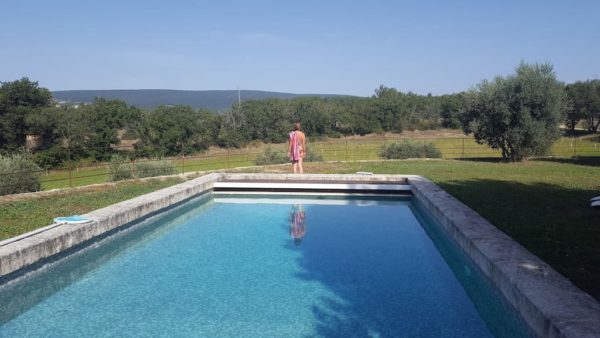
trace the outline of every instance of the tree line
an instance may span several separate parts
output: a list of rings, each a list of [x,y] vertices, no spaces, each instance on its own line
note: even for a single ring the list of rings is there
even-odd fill
[[[97,98],[93,103],[78,105],[60,105],[54,102],[50,92],[27,78],[0,84],[0,154],[22,152],[26,145],[28,135],[36,141],[34,159],[41,167],[53,167],[65,162],[86,159],[102,161],[116,153],[115,147],[123,138],[136,139],[134,157],[155,157],[194,153],[205,150],[210,146],[239,147],[253,141],[272,143],[285,142],[291,126],[295,121],[301,121],[306,133],[313,138],[402,131],[408,129],[462,128],[466,134],[472,133],[477,141],[501,150],[506,160],[518,160],[528,156],[543,154],[559,135],[558,125],[563,122],[571,129],[581,121],[590,132],[596,132],[600,123],[600,80],[591,80],[565,85],[557,80],[551,65],[521,63],[513,75],[483,81],[471,91],[439,96],[404,93],[393,88],[380,86],[371,97],[335,97],[331,98],[303,97],[288,99],[247,100],[233,105],[229,111],[219,114],[186,106],[162,106],[149,110],[143,110],[122,101]]]

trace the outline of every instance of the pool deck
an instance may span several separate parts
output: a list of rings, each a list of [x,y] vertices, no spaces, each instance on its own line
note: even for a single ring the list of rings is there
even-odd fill
[[[38,230],[0,242],[0,285],[12,282],[64,254],[93,242],[104,235],[115,232],[138,220],[152,216],[170,207],[217,188],[235,189],[236,184],[247,189],[259,188],[268,191],[275,191],[292,187],[292,191],[306,189],[336,191],[368,191],[409,192],[427,208],[433,216],[521,314],[525,320],[540,337],[600,337],[600,304],[592,297],[579,289],[548,265],[462,203],[428,180],[420,176],[408,175],[348,175],[236,174],[214,173],[91,212],[85,215],[95,220],[85,224],[54,224]]]

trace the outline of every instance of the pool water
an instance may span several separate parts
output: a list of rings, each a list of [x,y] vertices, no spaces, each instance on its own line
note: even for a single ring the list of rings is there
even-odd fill
[[[94,247],[69,257],[16,283],[0,288],[0,337],[52,337],[179,336],[228,337],[388,337],[410,336],[445,337],[529,336],[527,328],[498,294],[418,205],[409,198],[343,198],[272,196],[253,198],[226,195],[193,200],[152,220],[131,227]]]

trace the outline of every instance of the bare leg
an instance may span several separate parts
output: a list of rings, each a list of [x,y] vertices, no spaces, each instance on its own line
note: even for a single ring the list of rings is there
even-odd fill
[[[299,173],[303,174],[301,173],[303,173],[303,159],[304,158],[300,157],[298,163],[298,165]]]
[[[298,163],[300,162],[293,162],[292,165],[293,169],[293,173],[296,174],[298,170]]]

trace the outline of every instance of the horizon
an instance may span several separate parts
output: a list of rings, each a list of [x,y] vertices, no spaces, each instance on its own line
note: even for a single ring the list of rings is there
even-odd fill
[[[558,80],[568,83],[600,78],[600,44],[600,22],[594,16],[600,12],[600,1],[582,0],[569,2],[536,0],[525,2],[511,0],[500,3],[482,3],[477,0],[409,2],[380,1],[351,3],[335,0],[324,3],[313,1],[294,3],[261,0],[250,3],[237,0],[215,3],[180,1],[165,3],[160,2],[107,0],[101,3],[85,3],[67,0],[56,3],[7,0],[2,8],[9,14],[0,23],[0,42],[4,47],[0,54],[0,64],[11,66],[0,68],[0,81],[11,81],[26,77],[53,91],[84,90],[133,90],[154,89],[198,91],[213,90],[251,90],[301,94],[327,93],[331,95],[371,96],[380,85],[421,95],[442,95],[467,91],[482,81],[511,74],[520,62],[553,64]]]
[[[150,91],[154,90],[161,91],[177,91],[196,92],[225,91],[238,91],[242,92],[247,91],[254,92],[277,93],[285,94],[304,95],[324,95],[347,96],[358,96],[356,95],[343,94],[327,93],[298,93],[278,91],[269,90],[251,89],[202,89],[198,90],[194,89],[179,89],[157,88],[129,88],[107,89],[75,89],[57,90],[53,90],[46,88],[52,92],[82,91]],[[33,81],[33,79],[29,79]]]

